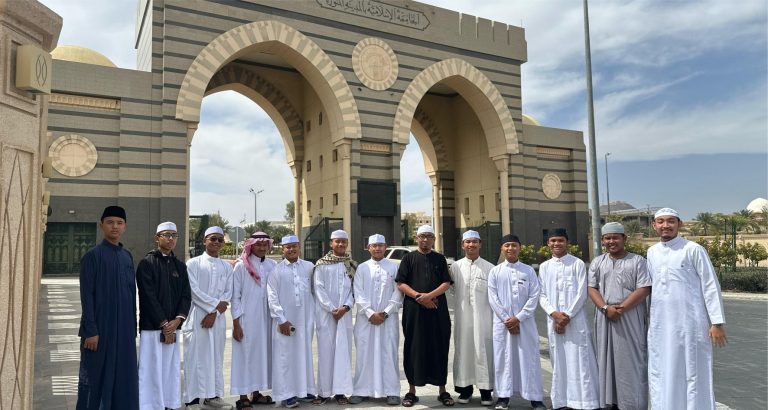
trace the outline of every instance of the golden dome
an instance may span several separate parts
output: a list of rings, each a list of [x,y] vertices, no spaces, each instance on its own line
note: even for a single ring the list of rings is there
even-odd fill
[[[51,54],[53,59],[69,61],[109,67],[116,67],[116,65],[105,56],[91,49],[83,47],[71,45],[61,45],[54,49]]]
[[[540,126],[541,125],[537,120],[530,116],[526,114],[522,114],[523,125],[524,124]]]

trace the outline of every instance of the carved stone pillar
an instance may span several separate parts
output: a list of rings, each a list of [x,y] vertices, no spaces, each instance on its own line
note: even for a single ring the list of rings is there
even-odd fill
[[[441,189],[440,182],[440,177],[438,172],[433,171],[427,174],[432,184],[433,220],[433,228],[435,232],[435,243],[434,247],[435,251],[440,252],[444,249],[442,241],[442,212],[440,204],[441,199],[440,194]]]
[[[502,235],[511,234],[510,213],[509,186],[508,174],[509,166],[509,155],[498,156],[493,158],[494,162],[499,173],[499,187],[500,191]]]
[[[49,194],[45,190],[45,180],[50,174],[50,166],[46,166],[48,155],[47,113],[51,79],[51,62],[49,52],[55,47],[62,24],[60,17],[35,0],[0,0],[0,236],[4,239],[0,253],[0,328],[0,386],[0,409],[27,409],[32,408],[35,340],[38,295],[42,265],[42,242],[47,216]]]

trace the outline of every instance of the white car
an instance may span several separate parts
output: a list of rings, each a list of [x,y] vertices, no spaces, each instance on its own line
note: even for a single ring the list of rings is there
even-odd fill
[[[416,246],[389,246],[386,251],[385,258],[390,260],[397,265],[399,265],[403,257],[408,253],[416,250],[419,248]],[[449,267],[453,264],[454,258],[446,256],[446,260]]]

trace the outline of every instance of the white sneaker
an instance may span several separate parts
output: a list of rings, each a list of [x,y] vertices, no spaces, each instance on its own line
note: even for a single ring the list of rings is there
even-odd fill
[[[222,399],[217,397],[218,398],[206,399],[203,402],[202,409],[221,410],[230,410],[234,407],[231,404],[227,403]]]
[[[186,405],[185,407],[185,410],[200,410],[203,408],[199,405],[201,404],[194,404],[190,405]]]

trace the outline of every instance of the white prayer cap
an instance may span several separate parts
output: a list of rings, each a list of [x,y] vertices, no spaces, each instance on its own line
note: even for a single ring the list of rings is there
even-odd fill
[[[207,228],[205,232],[204,237],[207,237],[212,234],[219,234],[223,236],[224,234],[223,229],[220,227],[216,226],[212,226],[212,227]]]
[[[679,219],[679,215],[677,211],[671,208],[662,208],[655,212],[654,219],[661,217],[669,216],[673,216]]]
[[[156,233],[159,233],[163,231],[172,231],[176,232],[177,230],[175,223],[168,221],[169,222],[164,222],[158,225],[157,228]]]
[[[432,227],[429,225],[421,225],[417,230],[417,235],[419,235],[427,233],[432,234],[434,235],[434,231]]]
[[[481,240],[480,236],[478,232],[473,230],[468,230],[462,234],[462,241],[469,239],[476,239]]]
[[[346,231],[342,230],[336,230],[331,233],[330,239],[349,239],[349,237]]]
[[[609,222],[602,226],[601,235],[612,234],[625,234],[624,226],[620,223],[616,222]]]
[[[369,245],[374,244],[386,244],[386,241],[384,236],[380,234],[374,234],[370,236],[369,235],[368,242]]]
[[[299,238],[295,235],[287,235],[283,237],[281,241],[281,245],[285,245],[295,243],[299,243]]]

